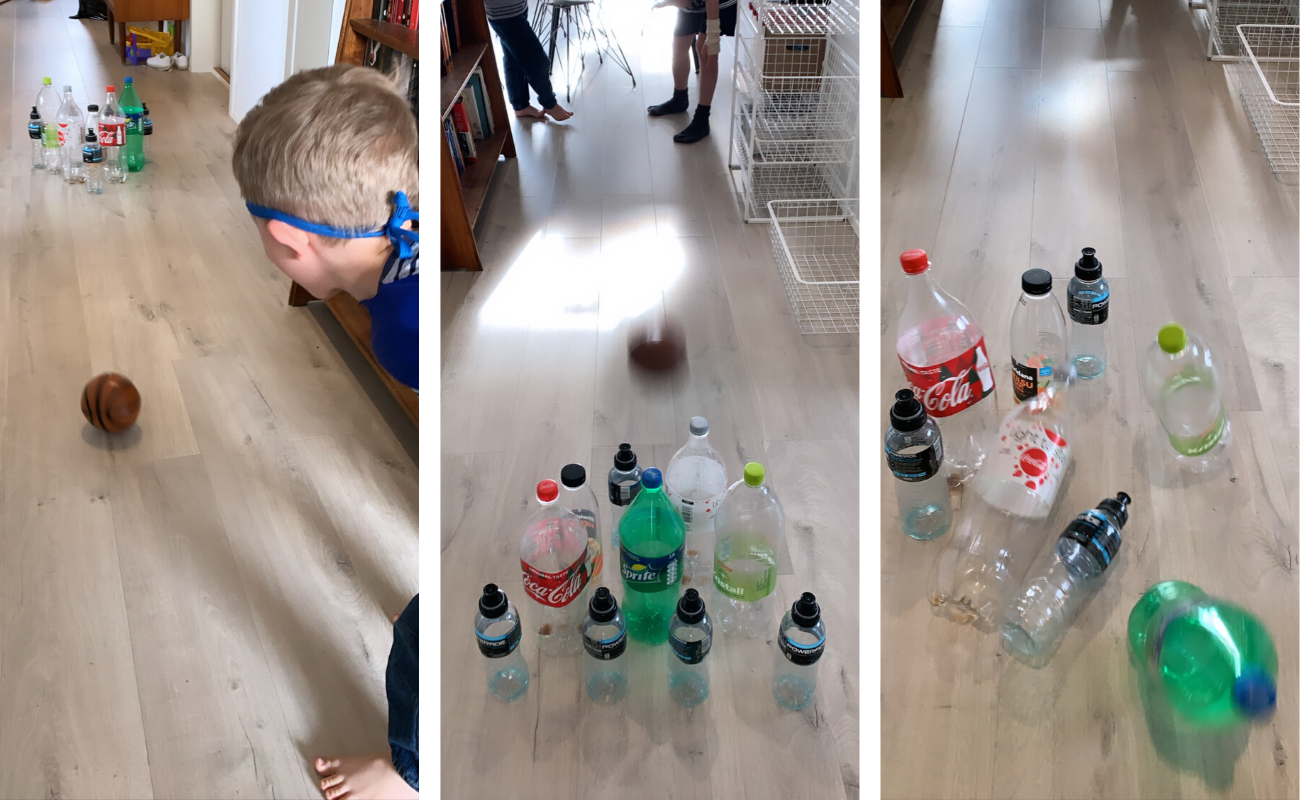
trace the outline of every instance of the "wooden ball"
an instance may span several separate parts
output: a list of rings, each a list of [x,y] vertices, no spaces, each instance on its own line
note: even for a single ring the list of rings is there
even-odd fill
[[[134,424],[140,412],[141,398],[139,391],[129,378],[118,373],[103,373],[93,378],[86,384],[81,400],[81,410],[87,421],[95,427],[110,433],[118,433]]]

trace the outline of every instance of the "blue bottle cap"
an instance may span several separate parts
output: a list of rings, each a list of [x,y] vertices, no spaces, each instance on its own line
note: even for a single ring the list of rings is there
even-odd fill
[[[657,489],[662,486],[663,480],[661,472],[658,469],[650,468],[643,471],[641,478],[642,484],[645,489]]]
[[[1265,716],[1273,710],[1276,704],[1276,686],[1272,677],[1257,665],[1246,665],[1235,682],[1233,689],[1234,704],[1243,715],[1253,718]]]

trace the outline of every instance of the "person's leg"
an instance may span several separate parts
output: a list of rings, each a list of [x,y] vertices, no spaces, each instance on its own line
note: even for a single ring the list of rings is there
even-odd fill
[[[688,83],[691,67],[690,51],[697,33],[698,21],[704,15],[689,13],[679,8],[674,35],[672,57],[672,71],[674,83],[674,92],[671,100],[647,108],[649,116],[661,116],[669,114],[686,112],[689,108]]]
[[[496,32],[503,51],[504,79],[507,96],[517,116],[541,116],[541,112],[531,107],[529,95],[527,76],[514,52],[513,30],[508,24],[510,20],[488,19],[490,26]]]
[[[508,19],[492,21],[503,42],[509,37],[509,46],[527,82],[536,93],[540,104],[546,115],[558,120],[568,119],[572,114],[558,105],[556,96],[550,80],[550,61],[546,52],[528,21],[526,13]]]
[[[694,143],[708,136],[710,132],[709,120],[713,96],[718,82],[719,72],[720,54],[711,58],[707,56],[707,37],[705,32],[699,32],[693,41],[701,62],[699,100],[691,123],[674,137],[674,141],[680,143]],[[734,36],[736,17],[736,6],[721,9],[720,18],[721,34]]]

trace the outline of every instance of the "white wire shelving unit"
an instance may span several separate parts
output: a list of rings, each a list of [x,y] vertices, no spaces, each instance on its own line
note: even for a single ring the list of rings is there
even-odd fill
[[[773,251],[802,334],[855,333],[859,331],[860,301],[860,237],[857,199],[820,199],[816,200],[774,200],[767,203]]]
[[[1243,24],[1236,27],[1245,61],[1235,66],[1235,74],[1244,106],[1260,138],[1273,172],[1279,175],[1293,175],[1300,171],[1300,25]]]
[[[1296,0],[1191,0],[1190,7],[1205,11],[1208,29],[1207,44],[1207,58],[1214,61],[1245,62],[1249,60],[1237,32],[1239,25],[1300,25],[1300,2]]]

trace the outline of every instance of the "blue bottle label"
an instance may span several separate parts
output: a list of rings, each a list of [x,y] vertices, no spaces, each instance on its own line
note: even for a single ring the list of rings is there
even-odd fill
[[[680,546],[669,554],[657,557],[641,557],[632,552],[620,541],[622,575],[626,589],[646,593],[654,593],[666,590],[677,585],[680,579],[680,563],[684,548]]]
[[[1060,538],[1073,540],[1084,546],[1104,569],[1108,567],[1119,549],[1121,542],[1121,533],[1100,514],[1092,509],[1081,514],[1067,526]]]
[[[603,640],[594,640],[584,637],[584,648],[588,654],[599,660],[606,661],[620,657],[625,652],[627,639],[625,629],[615,637]]]
[[[1070,295],[1068,299],[1069,315],[1074,322],[1085,325],[1098,325],[1106,322],[1108,317],[1109,291],[1098,297],[1090,297],[1083,295]]]
[[[521,640],[522,626],[516,623],[506,635],[495,637],[487,637],[481,632],[476,632],[478,644],[481,653],[488,658],[499,658],[507,656],[515,650]]]
[[[937,442],[933,445],[918,452],[908,453],[897,453],[886,451],[888,464],[892,473],[900,480],[907,482],[923,482],[938,474],[943,462],[942,442]]]
[[[787,660],[794,664],[802,666],[808,666],[816,663],[824,653],[825,641],[824,635],[815,643],[807,645],[796,643],[781,635],[779,642],[780,650]]]
[[[29,137],[34,140],[41,140],[43,133],[42,123],[39,121],[34,121],[29,123]]]
[[[711,633],[698,641],[683,641],[670,636],[670,643],[672,651],[679,660],[686,664],[700,664],[708,654],[711,648]]]
[[[640,490],[641,486],[640,482],[625,485],[610,481],[608,485],[609,498],[612,505],[623,507],[629,506]]]

